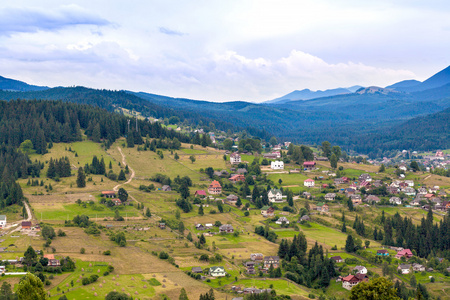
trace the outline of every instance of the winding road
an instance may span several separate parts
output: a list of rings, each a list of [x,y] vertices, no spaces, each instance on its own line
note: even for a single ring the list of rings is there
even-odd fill
[[[131,174],[129,179],[125,182],[121,184],[116,185],[113,189],[116,192],[118,192],[119,188],[123,185],[127,184],[131,182],[135,176],[135,172],[129,165],[128,168],[130,170]],[[117,148],[120,153],[122,157],[122,164],[125,166],[127,166],[126,159],[125,155],[123,153],[121,148],[119,147]],[[130,198],[136,202],[139,203],[132,195],[129,195]]]

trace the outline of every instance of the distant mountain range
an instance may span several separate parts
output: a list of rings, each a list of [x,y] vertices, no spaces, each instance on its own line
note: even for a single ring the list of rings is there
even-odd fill
[[[273,101],[259,104],[241,101],[219,103],[180,98],[175,98],[142,92],[94,90],[82,87],[52,88],[31,86],[23,82],[1,77],[0,99],[49,99],[96,105],[111,111],[121,107],[142,112],[144,116],[163,118],[175,116],[192,124],[208,127],[213,123],[216,128],[223,130],[241,131],[245,129],[249,134],[267,139],[273,135],[283,140],[308,144],[320,144],[325,139],[347,151],[353,150],[375,156],[394,149],[412,149],[431,150],[441,148],[450,148],[450,139],[443,123],[450,123],[448,109],[450,105],[450,66],[423,82],[412,80],[402,81],[386,87],[356,87],[313,92],[309,90],[296,91]],[[414,124],[427,124],[420,127],[414,135]],[[293,100],[299,95],[305,99]]]
[[[50,88],[48,87],[30,85],[24,82],[12,79],[7,78],[0,76],[0,89],[2,90],[17,91],[23,92],[30,91],[40,91],[45,90]]]

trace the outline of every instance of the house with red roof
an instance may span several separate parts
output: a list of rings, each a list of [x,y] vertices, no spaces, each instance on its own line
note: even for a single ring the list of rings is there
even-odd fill
[[[348,290],[351,290],[351,288],[359,283],[360,281],[356,276],[352,275],[348,275],[348,276],[342,278],[342,287]]]
[[[194,197],[205,197],[207,196],[205,191],[203,190],[197,190],[196,192],[195,190]]]
[[[215,180],[214,179],[210,185],[209,185],[208,189],[208,193],[210,194],[217,195],[221,193],[222,192],[222,188],[219,182]]]
[[[240,174],[235,174],[237,175],[234,175],[229,178],[230,182],[235,183],[240,182],[244,182],[245,180],[245,176]]]
[[[309,178],[310,179],[306,179],[304,182],[304,186],[307,187],[314,187],[315,183],[315,181],[314,180]]]
[[[304,169],[307,170],[311,170],[315,169],[316,163],[317,162],[311,161],[305,161],[303,164]]]
[[[116,192],[114,191],[103,191],[101,192],[102,196],[102,197],[109,198],[115,198],[116,196]]]
[[[413,255],[413,254],[410,249],[404,249],[402,250],[397,252],[396,256],[395,254],[395,258],[401,259],[399,258],[404,257],[407,259],[411,258]]]

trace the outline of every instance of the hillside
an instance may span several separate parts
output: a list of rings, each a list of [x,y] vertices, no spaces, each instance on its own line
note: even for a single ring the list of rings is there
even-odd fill
[[[0,90],[19,91],[23,92],[30,91],[39,91],[48,89],[50,88],[46,87],[30,85],[24,82],[12,79],[7,78],[0,76]]]

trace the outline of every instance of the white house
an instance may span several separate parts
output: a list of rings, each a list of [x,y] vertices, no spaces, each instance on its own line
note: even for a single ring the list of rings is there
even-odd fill
[[[270,202],[275,203],[285,202],[284,201],[282,197],[282,193],[281,190],[277,189],[271,189],[268,193],[268,197]]]
[[[241,163],[241,155],[240,157],[239,153],[235,152],[230,155],[230,162],[232,165]]]
[[[366,267],[362,266],[357,266],[352,270],[354,270],[358,273],[363,274],[367,274],[367,272],[368,272]]]
[[[210,267],[209,272],[210,276],[217,277],[226,276],[227,272],[226,274],[224,267],[218,266],[212,266],[214,267]]]
[[[306,179],[304,182],[304,186],[307,187],[314,187],[315,185],[315,181],[312,179]]]
[[[400,205],[402,204],[402,200],[398,197],[391,197],[389,200],[390,203]]]
[[[284,162],[282,161],[272,161],[271,164],[271,169],[276,170],[283,170],[284,168]]]
[[[414,187],[414,181],[412,180],[405,180],[405,183],[408,184],[409,187]]]
[[[0,228],[4,228],[6,226],[7,220],[6,215],[0,215]]]
[[[285,217],[280,217],[275,223],[280,225],[284,223],[287,224],[289,224],[289,220]]]
[[[410,272],[411,265],[407,264],[400,264],[397,269],[401,271],[402,274],[409,274]]]

